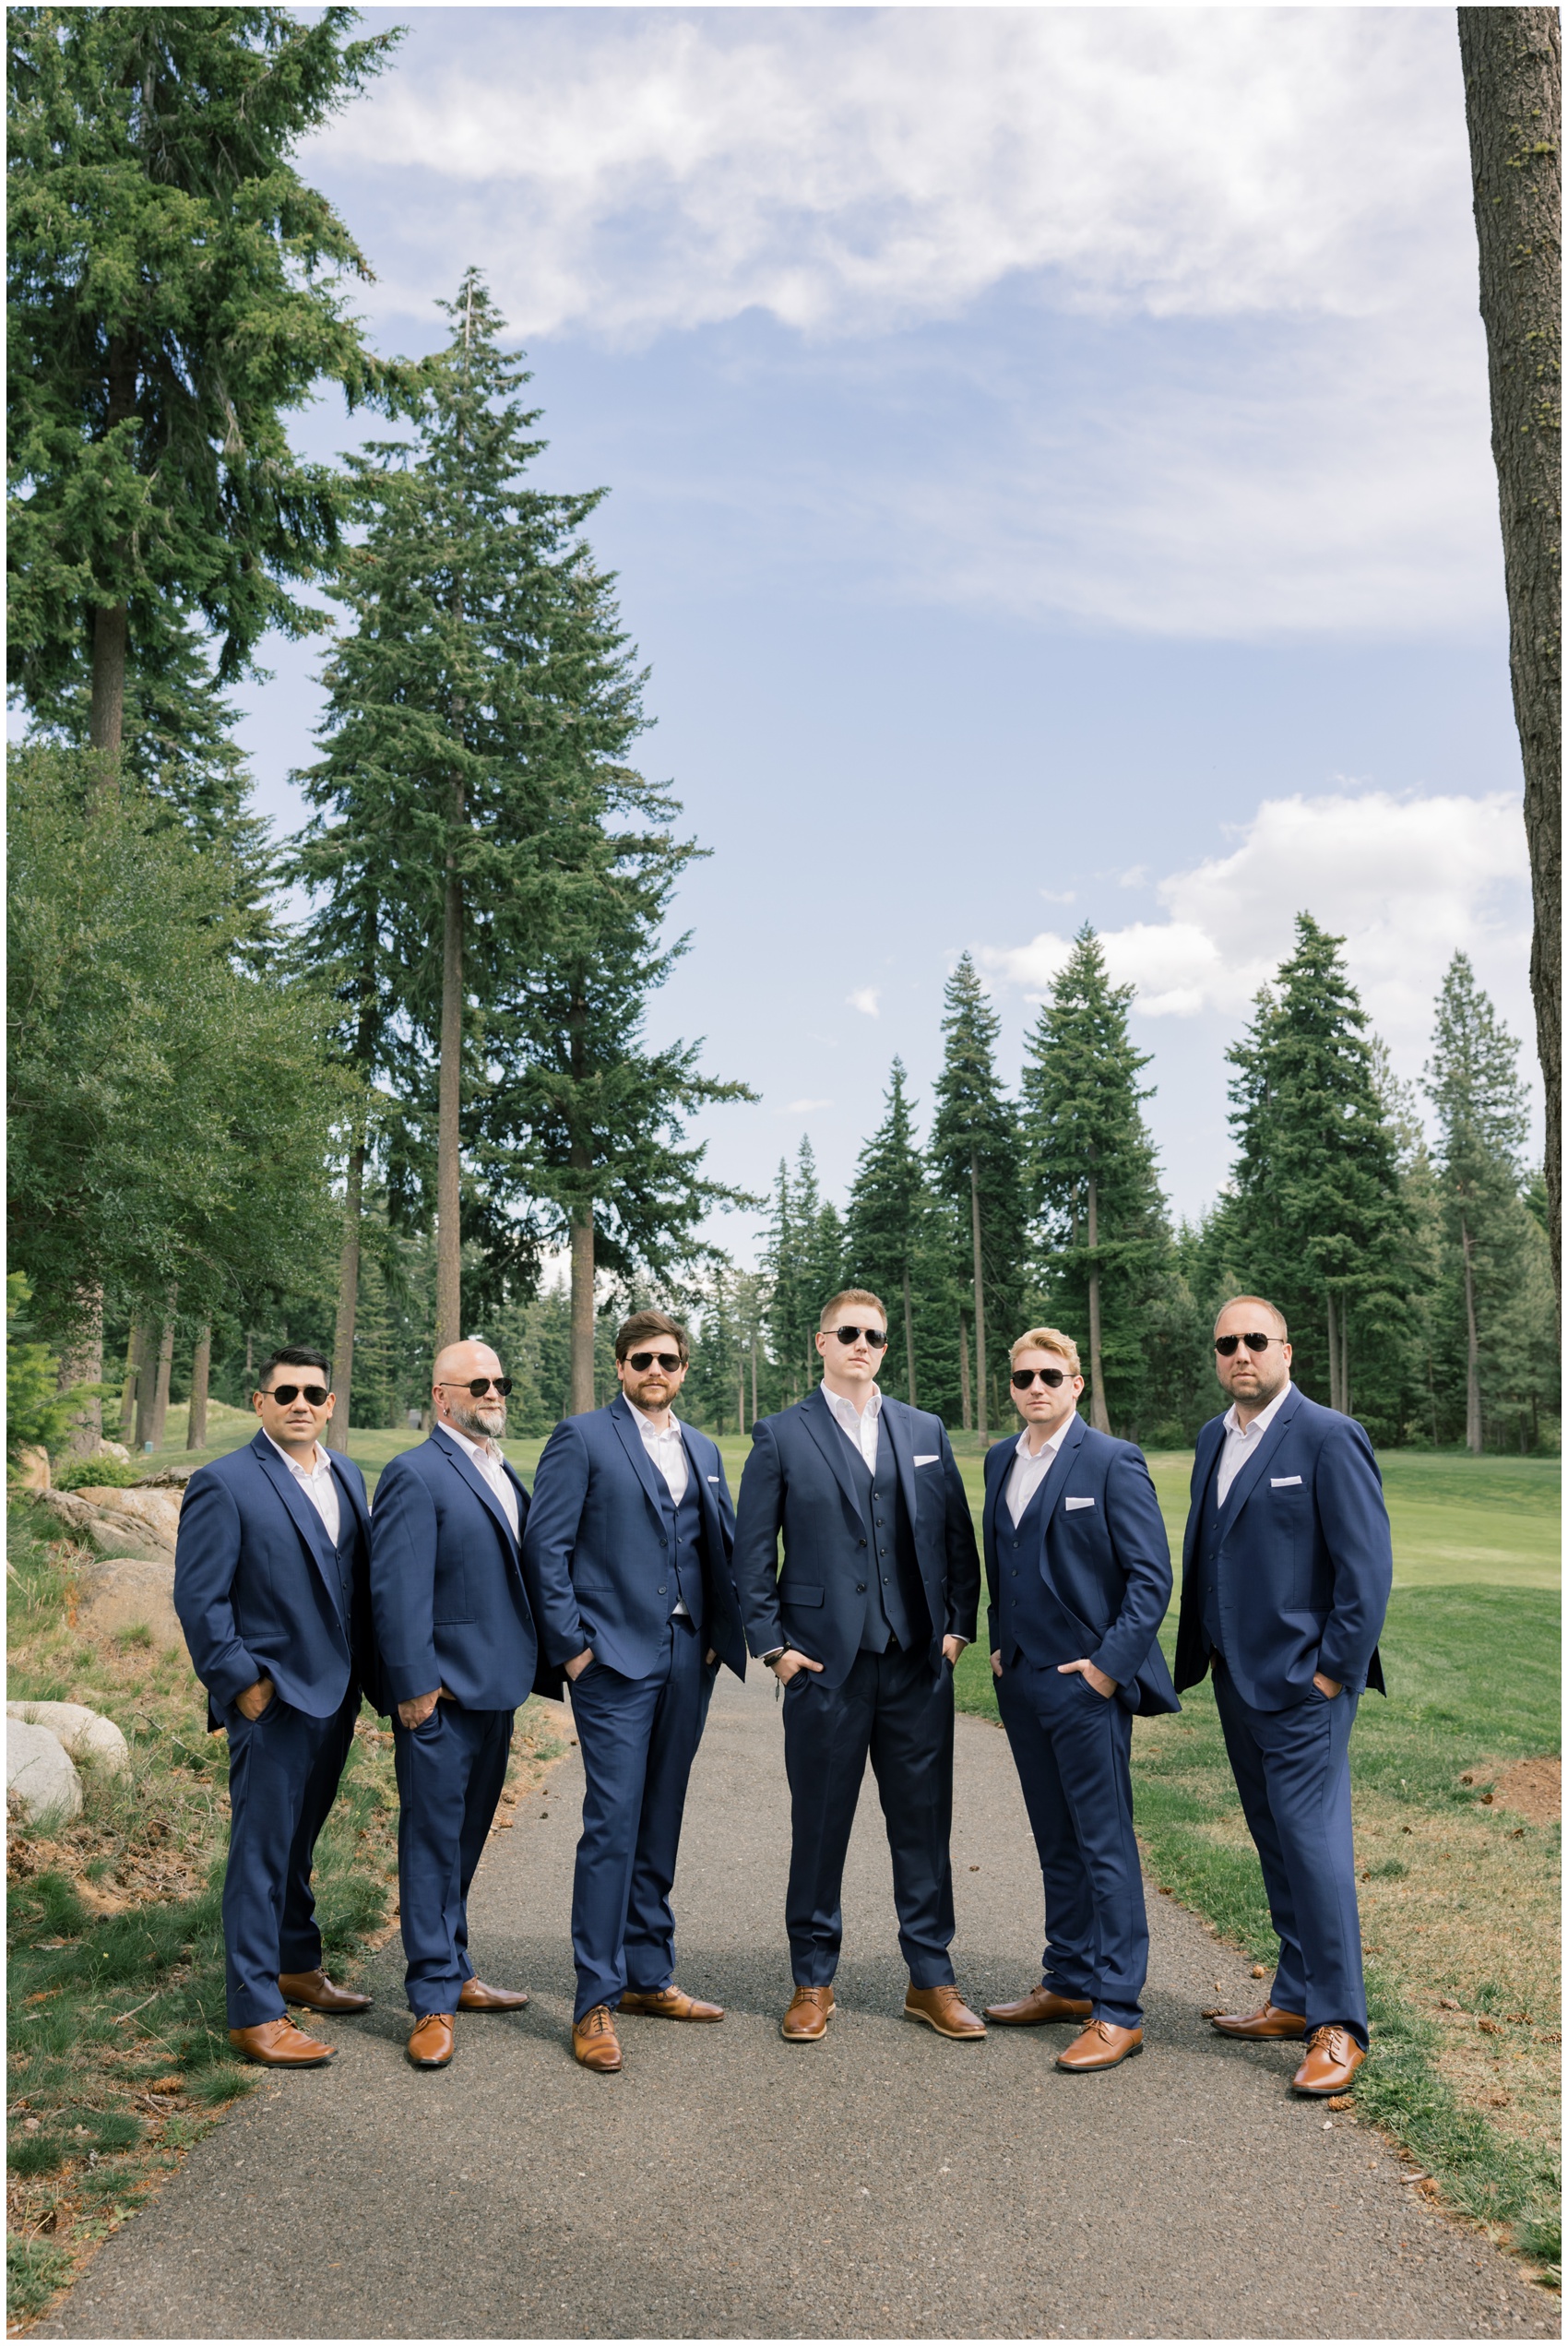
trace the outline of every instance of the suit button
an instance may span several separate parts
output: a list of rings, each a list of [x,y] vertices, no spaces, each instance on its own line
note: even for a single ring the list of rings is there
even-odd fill
[[[863,1550],[867,1545],[867,1542],[863,1537],[859,1543]]]
[[[855,1593],[864,1593],[867,1584],[863,1583],[855,1584]]]
[[[1015,1578],[1018,1577],[1016,1567],[1012,1572],[1011,1577]]]
[[[657,1592],[661,1594],[667,1592],[665,1584],[659,1584]]]

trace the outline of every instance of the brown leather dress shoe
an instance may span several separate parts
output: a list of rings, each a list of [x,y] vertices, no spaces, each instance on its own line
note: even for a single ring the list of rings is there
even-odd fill
[[[1301,2040],[1307,2034],[1305,2019],[1265,2003],[1250,2014],[1211,2014],[1211,2024],[1217,2031],[1228,2037],[1248,2041]]]
[[[1063,1997],[1040,1984],[1016,2001],[984,2007],[986,2019],[1006,2025],[1028,2026],[1044,2023],[1087,2019],[1093,2011],[1091,2000]]]
[[[1306,2057],[1291,2079],[1294,2090],[1307,2096],[1329,2096],[1347,2091],[1367,2054],[1346,2027],[1326,2024],[1313,2030]]]
[[[622,2051],[615,2030],[610,2007],[600,2004],[593,2007],[573,2025],[572,2041],[574,2055],[581,2066],[598,2073],[612,2073],[620,2070],[623,2064]]]
[[[512,1991],[491,1986],[475,1978],[469,1978],[461,1986],[458,1998],[458,2009],[465,2012],[496,2012],[520,2009],[528,2006],[529,1999],[527,1991]]]
[[[267,2022],[227,2031],[232,2048],[256,2064],[277,2067],[300,2068],[327,2065],[335,2055],[334,2048],[303,2033],[287,2016]]]
[[[965,2005],[956,1986],[949,1983],[923,1990],[909,1986],[907,1991],[903,2016],[923,2022],[944,2036],[957,2041],[980,2041],[987,2035],[984,2021]]]
[[[371,2008],[373,2000],[370,1996],[337,1986],[321,1968],[308,1972],[281,1974],[279,1979],[279,1988],[286,2003],[324,2014],[357,2014]]]
[[[1056,2057],[1056,2068],[1074,2074],[1096,2072],[1111,2068],[1143,2050],[1143,2030],[1129,2029],[1100,2019],[1092,2019],[1074,2043]]]
[[[825,2037],[829,2020],[836,2007],[834,1991],[831,1985],[815,1986],[797,1985],[781,2025],[781,2036],[788,2042],[816,2042]]]
[[[407,2056],[411,2065],[422,2070],[446,2066],[452,2060],[455,2043],[454,2014],[434,2014],[419,2018],[408,2041]]]
[[[662,2017],[683,2021],[714,2022],[722,2020],[725,2016],[724,2007],[695,1998],[671,1983],[656,1991],[625,1991],[622,1996],[618,2012],[648,2017]]]

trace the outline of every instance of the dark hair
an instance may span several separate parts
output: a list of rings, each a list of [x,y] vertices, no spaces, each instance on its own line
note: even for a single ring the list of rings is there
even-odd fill
[[[674,1339],[683,1364],[689,1362],[689,1341],[686,1330],[666,1314],[655,1309],[647,1309],[635,1314],[622,1324],[615,1340],[615,1358],[622,1362],[647,1338],[661,1335]]]
[[[256,1381],[254,1390],[266,1390],[267,1378],[279,1367],[314,1368],[321,1372],[330,1388],[331,1382],[330,1363],[319,1352],[304,1348],[286,1346],[275,1352],[262,1365],[256,1375]]]

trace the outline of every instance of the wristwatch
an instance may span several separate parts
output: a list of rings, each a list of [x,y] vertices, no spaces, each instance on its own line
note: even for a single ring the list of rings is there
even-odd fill
[[[789,1649],[787,1644],[782,1644],[759,1657],[763,1666],[772,1668]]]

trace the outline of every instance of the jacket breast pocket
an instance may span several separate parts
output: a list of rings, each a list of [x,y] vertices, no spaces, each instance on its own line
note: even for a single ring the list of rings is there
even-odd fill
[[[826,1600],[823,1587],[791,1583],[779,1585],[778,1596],[781,1605],[799,1607],[821,1607]]]
[[[433,1617],[435,1626],[462,1626],[472,1620],[465,1571],[460,1567],[437,1572],[434,1592]]]
[[[1271,1486],[1268,1495],[1268,1522],[1271,1538],[1285,1567],[1285,1585],[1288,1590],[1287,1603],[1296,1608],[1312,1602],[1312,1561],[1313,1530],[1310,1497],[1303,1484],[1290,1484],[1280,1487]]]

